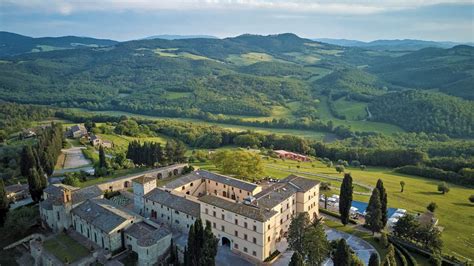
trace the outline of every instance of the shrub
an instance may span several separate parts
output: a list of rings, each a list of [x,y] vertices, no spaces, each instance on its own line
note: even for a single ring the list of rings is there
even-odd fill
[[[427,208],[430,212],[434,212],[437,208],[438,207],[436,203],[435,202],[431,202],[427,207]]]
[[[442,193],[443,194],[445,194],[449,192],[450,190],[449,186],[445,183],[447,182],[442,182],[442,183],[438,185],[438,191]]]
[[[331,183],[329,182],[321,182],[320,186],[320,190],[330,190],[331,188],[330,189]]]
[[[464,176],[452,171],[445,171],[441,169],[430,167],[420,166],[409,165],[401,167],[395,169],[395,172],[406,174],[419,176],[443,181],[451,182],[457,184],[466,185],[470,185],[474,184],[474,179],[468,176]]]
[[[360,161],[356,160],[352,160],[354,161],[351,161],[351,165],[354,167],[359,167],[361,165]]]
[[[379,239],[381,245],[385,248],[388,246],[388,238],[386,233],[384,232],[382,232]]]

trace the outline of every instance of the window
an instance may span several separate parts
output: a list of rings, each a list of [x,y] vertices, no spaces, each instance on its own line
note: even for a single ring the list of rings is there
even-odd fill
[[[218,182],[216,182],[216,186],[218,186]]]
[[[210,184],[210,180],[208,180],[209,185]]]
[[[182,186],[182,190],[185,190],[185,186]]]
[[[179,224],[179,220],[176,219],[175,222],[177,224]]]
[[[226,185],[224,183],[223,187],[226,188]]]
[[[213,225],[213,228],[216,228],[216,223],[214,221]]]
[[[175,214],[178,214],[179,216],[179,211],[176,211],[175,209]]]
[[[270,224],[268,224],[268,231],[270,228]]]
[[[271,237],[269,235],[267,239],[268,239],[269,242],[271,239]]]
[[[256,243],[257,242],[255,237],[253,237],[253,243]]]
[[[283,213],[283,208],[281,208],[281,213]]]
[[[239,189],[239,193],[242,193],[242,191],[243,190]]]
[[[214,190],[214,194],[218,195],[217,194],[217,190]]]
[[[257,255],[256,251],[253,251],[252,255],[253,253],[253,256],[257,256]]]
[[[247,247],[244,247],[244,252],[246,252],[247,254],[248,250]]]
[[[235,231],[235,236],[238,237],[238,231]]]
[[[217,212],[213,211],[213,216],[216,217],[216,213]]]
[[[225,215],[223,213],[221,216],[222,220],[225,220]]]
[[[191,188],[193,185],[193,183],[190,183]]]
[[[244,234],[244,240],[247,240],[247,234]]]
[[[239,247],[237,243],[235,243],[234,246],[235,249],[239,249]]]
[[[289,203],[287,203],[287,210],[289,207]]]
[[[247,192],[247,195],[250,196],[250,192]]]
[[[238,225],[238,219],[235,219],[235,224]]]
[[[60,219],[60,215],[58,211],[57,213],[57,219],[59,222]]]
[[[247,222],[244,222],[244,227],[247,228]]]
[[[253,225],[253,230],[256,231],[257,231],[257,229],[256,225]]]
[[[281,219],[280,222],[280,224],[283,224],[283,219]]]
[[[221,227],[221,231],[225,232],[225,226],[223,224]]]

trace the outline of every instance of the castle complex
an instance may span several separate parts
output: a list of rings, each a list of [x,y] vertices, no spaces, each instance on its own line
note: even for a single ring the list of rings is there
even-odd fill
[[[46,225],[55,231],[66,229],[73,230],[85,237],[99,247],[111,253],[126,249],[135,251],[138,255],[140,265],[152,265],[167,254],[174,234],[187,234],[191,225],[200,217],[204,224],[209,223],[215,236],[219,239],[219,244],[228,246],[232,251],[256,263],[263,261],[277,250],[277,243],[286,236],[291,220],[298,213],[307,211],[312,219],[318,216],[319,182],[293,175],[279,181],[260,185],[202,170],[198,170],[174,179],[161,187],[157,187],[158,171],[162,178],[181,173],[185,164],[157,169],[153,171],[119,180],[123,187],[111,186],[107,183],[79,189],[64,185],[50,185],[44,192],[44,201],[39,205],[42,219]],[[103,197],[104,191],[124,189],[128,190],[133,189],[129,207],[121,206]],[[162,171],[174,173],[170,175]]]

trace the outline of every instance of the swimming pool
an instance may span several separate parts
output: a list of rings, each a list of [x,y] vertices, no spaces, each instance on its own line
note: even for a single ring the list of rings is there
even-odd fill
[[[352,201],[352,206],[358,209],[360,213],[364,213],[368,205],[368,203],[357,201]],[[388,217],[390,218],[396,211],[396,209],[394,208],[389,208],[387,209]]]

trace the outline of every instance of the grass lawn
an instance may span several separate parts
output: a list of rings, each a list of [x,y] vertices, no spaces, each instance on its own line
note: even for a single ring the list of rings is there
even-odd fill
[[[60,234],[44,242],[44,248],[49,252],[55,256],[64,263],[69,262],[69,263],[74,262],[84,257],[89,255],[88,249],[70,237],[64,234]]]
[[[162,144],[163,145],[167,142],[169,138],[164,136],[150,137],[133,137],[121,135],[111,134],[98,134],[102,139],[111,141],[114,145],[112,149],[113,151],[118,152],[125,152],[127,149],[129,142],[136,140],[143,142],[147,141],[152,142],[157,142]]]
[[[448,255],[452,255],[461,256],[468,259],[474,259],[474,227],[469,225],[473,220],[473,215],[474,205],[469,203],[468,198],[471,194],[474,194],[474,190],[456,185],[449,184],[451,189],[449,193],[443,195],[437,192],[437,186],[440,182],[435,180],[400,174],[393,172],[390,168],[370,167],[363,171],[358,168],[349,167],[345,171],[351,173],[354,181],[370,186],[374,186],[379,178],[383,180],[386,189],[388,194],[388,206],[395,208],[402,208],[413,214],[425,212],[428,204],[433,201],[438,205],[435,215],[439,220],[439,224],[444,230],[442,234],[442,239],[444,243],[443,252]],[[329,175],[342,178],[344,174],[338,174],[334,168],[328,168],[319,161],[299,163],[300,169],[297,168],[298,162],[289,160],[281,161],[283,160],[262,160],[266,164],[286,168],[290,165],[292,170]],[[267,166],[264,170],[263,176],[271,176],[275,178],[282,178],[289,175],[287,171],[272,169]],[[208,170],[215,171],[215,167],[209,163],[197,163],[192,165]],[[358,195],[354,193],[354,200],[368,202],[370,196]],[[400,181],[405,181],[405,189],[403,193],[400,192]],[[327,194],[338,194],[338,190],[330,190]],[[340,182],[330,181],[333,186],[339,186]],[[360,190],[355,186],[355,191]],[[313,163],[315,167],[311,167]]]
[[[368,104],[366,103],[355,101],[349,101],[343,98],[337,99],[334,103],[335,108],[349,120],[362,120],[367,117],[367,113],[365,109],[366,108]]]
[[[474,193],[474,189],[472,189],[450,184],[450,192],[444,195],[437,191],[437,186],[440,182],[435,180],[400,174],[393,172],[390,168],[370,167],[363,171],[358,168],[349,167],[346,171],[351,173],[354,181],[369,185],[374,186],[379,178],[383,180],[386,189],[388,194],[388,207],[407,209],[412,214],[425,212],[428,204],[433,201],[439,206],[435,213],[439,221],[439,225],[444,228],[442,235],[444,245],[443,252],[449,255],[460,255],[466,258],[474,259],[474,226],[467,226],[472,223],[474,217],[472,214],[474,209],[474,205],[468,202],[468,197]],[[300,171],[319,173],[341,177],[343,174],[338,174],[334,168],[328,168],[323,164],[319,162],[309,163],[300,163]],[[284,162],[277,160],[276,166],[282,166],[293,165],[292,169],[296,169],[297,162],[287,160]],[[368,202],[369,196],[358,195],[354,194],[354,200]],[[400,180],[406,183],[404,192],[400,193]],[[310,165],[315,163],[315,168]]]

